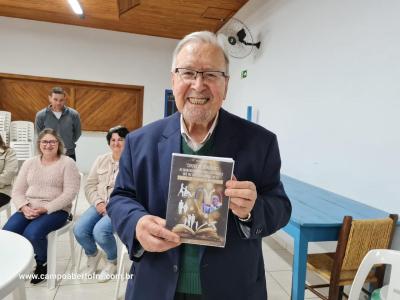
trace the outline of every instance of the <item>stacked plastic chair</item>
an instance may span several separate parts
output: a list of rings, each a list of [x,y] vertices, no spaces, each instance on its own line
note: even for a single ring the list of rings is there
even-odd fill
[[[3,141],[8,145],[8,136],[6,131],[5,130],[1,130],[0,128],[0,135]]]
[[[27,121],[12,121],[10,125],[10,137],[11,141],[18,141],[33,142],[34,136],[34,126],[33,122]]]
[[[10,146],[16,151],[17,159],[20,161],[24,161],[28,159],[34,155],[34,124],[29,121],[12,121],[10,125]]]
[[[9,145],[10,137],[9,138],[10,133],[11,113],[7,111],[0,111],[0,134],[4,142],[8,145]],[[7,217],[8,218],[10,218],[11,212],[11,207],[10,203],[8,203],[0,207],[0,212],[5,211],[6,211]]]
[[[10,139],[10,129],[11,117],[11,113],[7,111],[0,111],[0,133],[3,139],[8,146]]]

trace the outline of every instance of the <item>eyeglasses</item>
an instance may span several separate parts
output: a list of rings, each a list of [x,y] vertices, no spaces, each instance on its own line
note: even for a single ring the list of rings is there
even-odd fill
[[[53,146],[57,144],[59,142],[56,140],[42,140],[39,142],[43,145],[49,145]]]
[[[198,74],[201,74],[202,76],[203,81],[211,83],[215,82],[223,78],[229,77],[222,71],[198,71],[185,68],[175,68],[175,73],[177,73],[182,79],[183,80],[187,82],[195,81],[197,77]]]

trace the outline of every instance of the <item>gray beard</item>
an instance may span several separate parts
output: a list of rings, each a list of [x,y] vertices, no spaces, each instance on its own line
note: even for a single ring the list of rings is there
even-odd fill
[[[207,124],[211,122],[212,121],[214,116],[212,115],[211,111],[198,110],[194,109],[190,109],[185,105],[182,112],[184,120],[189,123],[200,124]]]

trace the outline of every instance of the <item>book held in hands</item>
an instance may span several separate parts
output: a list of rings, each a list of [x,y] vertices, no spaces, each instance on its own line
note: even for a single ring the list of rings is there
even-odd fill
[[[168,201],[166,217],[166,227],[179,235],[183,243],[197,244],[211,246],[224,247],[225,245],[229,205],[229,198],[224,194],[226,181],[231,179],[233,171],[234,161],[230,158],[190,155],[173,153],[171,167]]]

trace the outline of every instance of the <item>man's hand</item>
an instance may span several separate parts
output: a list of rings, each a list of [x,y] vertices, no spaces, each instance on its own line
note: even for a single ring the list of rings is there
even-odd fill
[[[250,212],[253,208],[257,197],[257,193],[255,184],[250,181],[238,181],[234,175],[233,180],[226,181],[226,186],[225,195],[230,197],[230,208],[234,214],[240,218],[244,219],[248,217]]]
[[[36,218],[40,215],[39,214],[35,209],[33,209],[27,205],[25,205],[20,209],[22,213],[23,213],[25,218],[31,220]]]
[[[106,204],[103,202],[101,202],[97,204],[95,208],[96,208],[97,212],[101,215],[104,215],[106,212]]]
[[[145,215],[138,220],[136,227],[136,238],[142,246],[146,251],[155,252],[163,252],[180,245],[180,237],[175,233],[165,228],[166,220],[159,217],[151,215]]]

